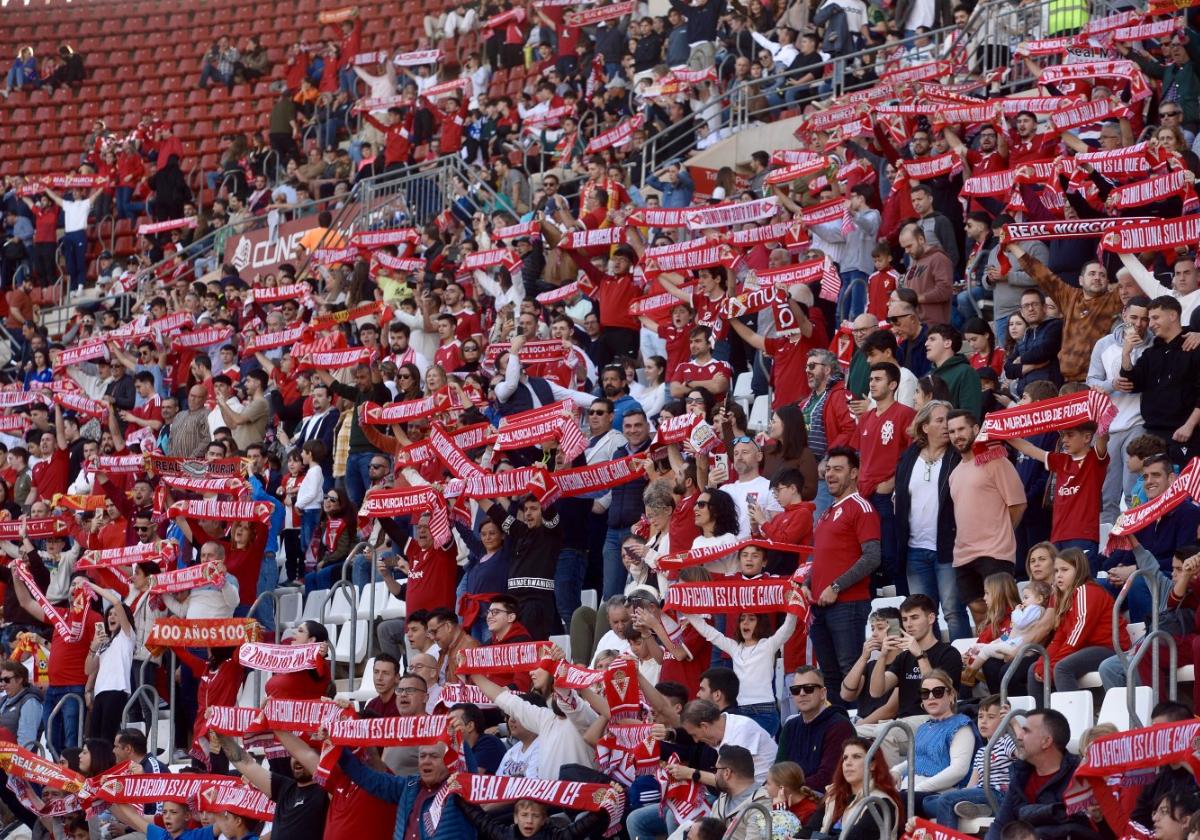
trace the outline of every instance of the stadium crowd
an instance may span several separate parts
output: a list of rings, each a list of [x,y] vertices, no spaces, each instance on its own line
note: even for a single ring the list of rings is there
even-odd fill
[[[364,54],[356,9],[324,12],[333,39],[291,48],[286,67],[271,68],[256,38],[239,50],[225,37],[205,54],[199,85],[260,81],[277,99],[263,137],[231,137],[220,166],[192,193],[171,126],[150,113],[128,138],[96,124],[77,172],[6,180],[3,270],[11,355],[1,417],[0,800],[12,817],[3,830],[56,838],[583,838],[957,838],[1200,838],[1197,692],[1176,694],[1172,670],[1200,660],[1200,355],[1198,31],[1192,10],[1170,2],[1104,15],[1052,0],[1046,24],[1009,46],[969,41],[970,9],[919,0],[886,9],[852,0],[791,4],[672,1],[664,19],[631,4],[455,7],[423,18],[429,42],[401,56]],[[434,164],[449,154],[480,168],[423,224],[411,199],[370,229],[337,228],[355,182]],[[685,156],[722,140],[740,108],[758,121],[796,117],[795,141],[720,170],[704,193]],[[295,259],[269,272],[240,271],[224,247],[240,227],[267,215],[315,216]],[[1068,718],[1054,698],[1148,689],[1142,721]],[[129,261],[85,258],[98,219],[150,219]],[[61,272],[73,289],[99,292],[52,335],[33,301]],[[488,95],[490,75],[530,62],[540,79],[516,100]],[[820,65],[866,46],[850,92],[834,97]],[[9,98],[43,78],[31,47],[7,75]],[[457,67],[434,44],[477,32],[484,48]],[[371,610],[325,621],[338,597]],[[1141,655],[1150,630],[1178,657]],[[172,743],[145,736],[169,718]],[[930,29],[960,28],[935,50]]]

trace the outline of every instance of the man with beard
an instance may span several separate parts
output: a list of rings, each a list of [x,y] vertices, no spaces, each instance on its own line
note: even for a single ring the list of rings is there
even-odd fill
[[[1024,488],[1014,466],[1004,457],[976,459],[973,446],[979,431],[979,423],[970,411],[956,410],[948,414],[949,441],[963,459],[950,475],[950,494],[955,506],[956,534],[953,559],[960,601],[967,604],[977,626],[986,618],[983,582],[989,575],[1001,572],[1013,574],[1015,569],[1016,542],[1014,530],[1027,506]]]
[[[298,451],[309,441],[318,440],[325,445],[325,457],[319,462],[324,480],[324,490],[328,491],[333,486],[333,463],[334,441],[338,425],[339,413],[337,409],[332,407],[330,390],[326,385],[317,384],[312,387],[310,393],[312,408],[312,413],[301,422],[290,442],[291,447]],[[282,429],[279,436],[283,437]]]
[[[410,344],[411,330],[409,326],[401,321],[395,321],[388,327],[388,341],[389,355],[384,357],[384,361],[391,361],[398,367],[408,363],[415,364],[423,377],[430,362]]]
[[[693,328],[689,335],[690,360],[677,366],[670,376],[670,395],[677,399],[683,399],[694,389],[706,390],[715,397],[723,397],[730,387],[733,379],[733,371],[728,363],[718,360],[712,355],[713,343],[713,334],[710,327],[702,325]]]
[[[281,837],[295,838],[299,840],[321,840],[324,834],[328,795],[314,780],[312,771],[305,764],[293,757],[291,761],[292,778],[271,772],[249,756],[237,740],[225,735],[219,735],[221,748],[232,766],[240,772],[244,779],[276,803],[272,832]]]
[[[641,410],[641,406],[635,398],[631,396],[624,365],[618,361],[604,367],[601,374],[601,385],[604,397],[611,401],[613,406],[613,416],[612,423],[615,428],[619,429],[623,428],[623,421],[626,411]]]
[[[812,393],[801,407],[808,428],[809,446],[818,461],[819,480],[815,502],[817,519],[833,502],[824,478],[826,454],[834,448],[853,445],[856,441],[857,427],[849,406],[847,389],[842,379],[841,370],[833,353],[827,350],[811,350],[808,355],[806,373]]]

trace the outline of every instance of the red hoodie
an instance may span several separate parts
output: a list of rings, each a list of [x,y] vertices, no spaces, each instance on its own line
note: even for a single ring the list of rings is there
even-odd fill
[[[1074,591],[1069,608],[1059,621],[1058,626],[1048,650],[1052,667],[1068,656],[1089,647],[1111,648],[1113,641],[1112,615],[1114,599],[1104,588],[1090,581]],[[1129,650],[1131,646],[1124,617],[1119,619],[1118,637],[1122,650]],[[1043,680],[1043,660],[1039,659],[1035,666],[1035,675]]]

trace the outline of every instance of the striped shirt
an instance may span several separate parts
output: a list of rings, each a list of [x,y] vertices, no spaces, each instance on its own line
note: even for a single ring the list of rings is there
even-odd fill
[[[1010,777],[1010,769],[1013,762],[1015,751],[1015,742],[1010,734],[1005,734],[998,740],[993,749],[989,781],[992,788],[1003,791],[1007,789]],[[975,786],[981,788],[983,784],[983,765],[987,749],[986,744],[977,749],[972,766],[973,775],[979,780]]]

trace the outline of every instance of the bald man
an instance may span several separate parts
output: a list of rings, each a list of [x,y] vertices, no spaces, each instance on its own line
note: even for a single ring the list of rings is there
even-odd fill
[[[852,334],[856,349],[852,357],[848,372],[846,387],[852,394],[865,395],[868,391],[869,365],[862,349],[863,344],[869,335],[879,330],[879,321],[877,317],[869,313],[861,313],[851,323]]]

